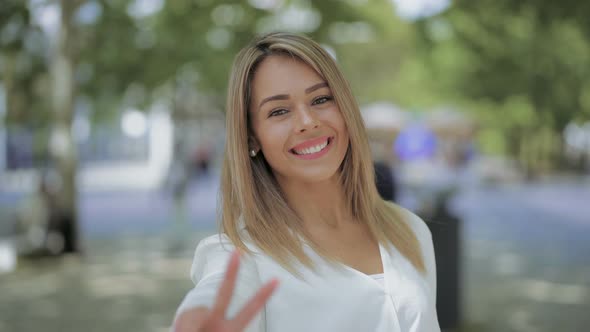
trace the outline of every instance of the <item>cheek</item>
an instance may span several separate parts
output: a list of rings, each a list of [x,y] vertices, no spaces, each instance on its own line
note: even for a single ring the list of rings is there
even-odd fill
[[[338,131],[340,135],[344,136],[346,138],[348,137],[348,133],[345,121],[339,109],[339,108],[336,107],[332,109],[326,115],[325,121],[331,124],[329,125]]]
[[[261,128],[259,136],[259,141],[264,154],[268,157],[281,153],[284,149],[284,145],[287,139],[287,135],[288,131],[280,126],[270,126],[266,128]]]

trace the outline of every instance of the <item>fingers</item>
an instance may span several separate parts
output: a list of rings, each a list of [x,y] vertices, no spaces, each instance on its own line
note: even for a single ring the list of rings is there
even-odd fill
[[[236,330],[241,330],[245,329],[248,324],[254,317],[264,306],[268,300],[275,290],[278,285],[278,279],[273,279],[263,286],[242,309],[236,316],[232,321],[231,324]]]
[[[232,254],[230,258],[225,276],[217,295],[216,301],[210,313],[206,319],[206,325],[223,321],[234,291],[240,262],[239,251],[235,250]],[[264,306],[278,285],[278,280],[274,279],[263,286],[249,301],[229,324],[236,330],[243,330],[254,317]]]
[[[205,320],[209,313],[209,309],[202,307],[197,307],[186,311],[179,315],[175,321],[173,325],[173,332],[191,332],[199,328],[203,325]]]
[[[231,299],[235,286],[235,284],[239,267],[239,257],[240,255],[238,250],[235,250],[232,254],[227,268],[225,276],[217,295],[216,301],[211,312],[210,319],[224,319],[226,311]]]

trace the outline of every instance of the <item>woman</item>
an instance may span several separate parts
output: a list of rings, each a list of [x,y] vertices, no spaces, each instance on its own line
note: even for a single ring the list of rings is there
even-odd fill
[[[254,40],[236,56],[229,84],[227,107],[227,137],[221,184],[221,234],[202,240],[197,247],[191,273],[195,288],[189,292],[178,310],[174,326],[176,331],[281,331],[439,331],[435,307],[435,265],[430,232],[424,222],[410,212],[380,199],[376,189],[368,142],[359,109],[348,85],[330,55],[309,38],[286,33],[273,33]]]

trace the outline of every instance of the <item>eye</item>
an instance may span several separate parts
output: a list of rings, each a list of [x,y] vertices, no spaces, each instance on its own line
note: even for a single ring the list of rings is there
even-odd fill
[[[288,112],[288,110],[284,109],[274,109],[276,110],[272,110],[269,114],[269,117],[278,116],[282,115]]]
[[[316,105],[323,104],[332,100],[333,100],[333,97],[331,96],[321,96],[317,98],[312,102],[312,105]]]

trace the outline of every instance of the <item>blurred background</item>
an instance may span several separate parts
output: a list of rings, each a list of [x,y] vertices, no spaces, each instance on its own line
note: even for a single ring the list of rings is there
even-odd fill
[[[429,223],[435,243],[438,266],[438,309],[441,326],[448,331],[585,331],[590,324],[590,64],[590,2],[535,0],[380,0],[250,0],[246,1],[178,0],[0,0],[0,331],[168,331],[175,309],[190,286],[189,269],[194,248],[202,237],[216,232],[215,214],[220,162],[224,143],[224,96],[230,64],[235,53],[256,34],[277,30],[305,33],[319,42],[337,59],[358,98],[371,139],[379,188],[382,195],[418,213]]]

